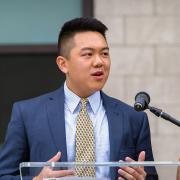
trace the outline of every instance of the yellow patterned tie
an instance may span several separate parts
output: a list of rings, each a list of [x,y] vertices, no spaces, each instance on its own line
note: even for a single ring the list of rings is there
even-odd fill
[[[88,100],[84,98],[85,99],[81,99],[81,103],[82,107],[80,113],[79,113],[77,118],[76,133],[76,154],[75,161],[78,162],[95,162],[95,146],[94,137],[93,126],[92,122],[89,117],[87,110],[87,104]],[[95,177],[95,167],[76,167],[75,171],[77,176],[82,177]]]

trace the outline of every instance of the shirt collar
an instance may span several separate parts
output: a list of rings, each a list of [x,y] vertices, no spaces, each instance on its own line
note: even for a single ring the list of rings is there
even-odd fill
[[[98,91],[96,92],[90,96],[89,95],[88,100],[94,114],[96,114],[100,106],[101,100],[100,91]]]
[[[68,108],[71,112],[72,113],[74,113],[78,108],[79,103],[81,99],[81,98],[71,91],[67,86],[66,81],[64,84],[65,101],[65,102]],[[98,91],[96,92],[87,98],[89,103],[88,103],[94,114],[96,114],[100,106],[101,101],[100,92],[101,91]]]

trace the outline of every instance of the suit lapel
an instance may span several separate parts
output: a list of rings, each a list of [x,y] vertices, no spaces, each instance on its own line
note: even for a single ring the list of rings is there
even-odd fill
[[[110,161],[118,161],[119,159],[121,145],[122,141],[123,133],[123,115],[122,110],[119,106],[119,103],[116,102],[117,100],[111,98],[106,95],[102,92],[101,93],[103,101],[104,108],[105,108],[108,121],[109,131],[110,150]],[[111,172],[111,177],[113,180],[115,176],[116,178],[117,173],[117,169],[113,169],[112,167]]]
[[[48,119],[50,131],[52,135],[52,138],[58,151],[62,152],[61,161],[67,161],[67,157],[66,140],[65,125],[64,106],[64,91],[63,86],[55,92],[57,93],[55,94],[53,94],[50,98],[49,96],[49,101],[47,104],[47,109]]]
[[[102,94],[101,92],[102,96],[104,107],[105,108],[108,121],[109,131],[110,149],[110,161],[117,161],[117,158],[119,151],[122,140],[123,124],[123,115],[122,111],[119,107],[118,105],[119,103],[115,102],[118,100],[115,100],[109,97],[103,93]]]

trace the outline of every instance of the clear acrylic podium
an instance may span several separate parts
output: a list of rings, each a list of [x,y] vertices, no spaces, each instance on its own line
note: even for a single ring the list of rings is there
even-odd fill
[[[135,167],[136,166],[152,167],[156,167],[159,177],[160,180],[164,180],[175,179],[176,175],[177,167],[180,166],[180,162],[164,161],[145,161],[143,162],[113,162],[93,163],[85,163],[65,162],[25,162],[21,163],[19,167],[21,180],[31,180],[41,172],[43,168],[49,168],[54,171],[60,170],[71,169],[75,169],[75,167],[90,167],[88,166],[95,167],[100,167],[117,168],[127,166]],[[111,179],[103,178],[97,178],[81,177],[76,177],[72,176],[74,177],[66,177],[56,178],[44,177],[44,179],[42,180],[109,180]]]

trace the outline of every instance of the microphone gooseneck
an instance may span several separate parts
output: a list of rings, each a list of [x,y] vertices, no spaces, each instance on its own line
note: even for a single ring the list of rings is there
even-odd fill
[[[180,121],[179,121],[168,114],[162,111],[164,110],[153,107],[149,106],[148,109],[154,114],[159,117],[161,117],[166,120],[169,121],[174,124],[180,127]]]
[[[156,115],[156,116],[161,117],[166,120],[169,121],[174,124],[180,127],[180,121],[179,121],[176,119],[172,117],[168,114],[164,112],[162,112],[164,111],[155,107],[149,106],[150,100],[150,96],[145,92],[140,92],[135,96],[135,100],[134,109],[137,111],[144,111],[145,109],[149,109],[150,111],[151,112]]]

